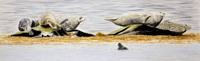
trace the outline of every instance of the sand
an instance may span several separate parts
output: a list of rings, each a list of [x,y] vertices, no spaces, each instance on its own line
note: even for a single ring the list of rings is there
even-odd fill
[[[196,33],[186,33],[181,36],[177,36],[163,35],[159,35],[155,36],[151,35],[139,35],[123,36],[109,36],[101,35],[97,35],[93,37],[75,37],[65,36],[49,37],[38,38],[26,37],[11,37],[8,35],[0,35],[0,45],[31,45],[40,44],[44,44],[48,45],[48,44],[52,45],[66,43],[106,43],[119,42],[129,44],[127,43],[142,44],[200,44],[200,34],[198,33],[194,34]]]

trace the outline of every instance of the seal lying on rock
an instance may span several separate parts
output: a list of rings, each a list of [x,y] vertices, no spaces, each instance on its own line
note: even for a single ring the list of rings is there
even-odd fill
[[[105,20],[110,21],[117,25],[121,26],[125,26],[133,24],[144,24],[152,27],[156,27],[162,20],[165,15],[165,13],[159,12],[144,13],[140,13],[136,12],[137,13],[131,13],[125,14],[119,17],[107,18],[105,18]]]
[[[156,28],[164,30],[168,30],[174,32],[180,33],[181,34],[185,32],[186,32],[186,31],[191,29],[191,26],[190,26],[186,24],[175,23],[169,20],[164,20],[166,21],[162,21]]]
[[[10,36],[19,36],[36,37],[43,37],[60,36],[65,36],[63,35],[70,36],[66,33],[69,32],[75,32],[74,35],[79,37],[83,37],[94,36],[94,35],[80,31],[81,30],[76,30],[77,26],[83,21],[86,19],[80,16],[68,16],[64,15],[55,17],[53,14],[49,13],[46,13],[42,15],[39,20],[34,20],[36,21],[31,20],[28,18],[22,19],[19,24],[19,28],[20,32],[17,32],[17,33]],[[34,34],[29,34],[31,31]],[[30,32],[28,32],[29,30]]]
[[[57,29],[58,27],[57,26],[59,25],[57,20],[53,14],[49,13],[46,13],[42,15],[41,16],[39,19],[39,25],[42,26],[49,26],[53,29]]]
[[[18,28],[20,31],[25,31],[29,32],[29,35],[33,35],[33,31],[32,33],[31,28],[32,27],[34,26],[33,22],[34,23],[31,19],[27,18],[22,18],[19,23]]]
[[[57,20],[60,21],[61,28],[62,28],[66,31],[70,31],[75,30],[82,21],[86,21],[84,20],[86,19],[80,16],[70,16],[64,15],[63,15],[56,16]]]

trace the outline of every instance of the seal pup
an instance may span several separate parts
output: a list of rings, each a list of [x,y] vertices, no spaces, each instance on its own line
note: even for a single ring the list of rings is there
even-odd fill
[[[40,16],[39,21],[39,25],[43,27],[49,26],[53,29],[57,29],[58,27],[57,26],[59,25],[57,20],[55,16],[51,13],[47,12],[49,13],[46,13]]]
[[[105,20],[110,21],[117,25],[121,26],[125,26],[133,24],[144,24],[152,27],[156,27],[162,20],[165,15],[165,13],[161,12],[152,12],[148,13],[138,12],[134,12],[132,13],[124,14],[124,15],[117,17],[111,17],[105,18]]]
[[[119,41],[118,46],[118,50],[128,50],[128,48],[124,47]]]

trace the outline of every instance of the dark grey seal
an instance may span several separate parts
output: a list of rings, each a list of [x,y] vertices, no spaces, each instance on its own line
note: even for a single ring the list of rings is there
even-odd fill
[[[34,21],[28,18],[22,18],[19,23],[18,29],[21,31],[25,31],[29,33],[29,35],[33,35],[33,32],[31,31],[31,27],[35,26],[34,25],[34,23],[33,25]]]
[[[128,48],[124,47],[119,41],[118,46],[118,50],[128,50]]]

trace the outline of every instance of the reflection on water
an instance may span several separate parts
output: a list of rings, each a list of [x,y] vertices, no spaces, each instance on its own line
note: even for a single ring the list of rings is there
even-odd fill
[[[79,29],[87,32],[94,33],[94,34],[98,32],[108,33],[121,27],[115,25],[112,23],[104,20],[105,17],[112,17],[119,16],[125,13],[130,12],[147,12],[158,11],[162,11],[166,13],[166,17],[163,19],[165,20],[169,19],[175,22],[182,23],[186,23],[192,26],[192,29],[188,31],[189,33],[194,32],[194,33],[198,33],[200,32],[199,21],[200,14],[200,10],[199,5],[200,7],[200,2],[197,0],[147,0],[98,0],[49,0],[0,0],[0,34],[6,34],[18,31],[17,27],[18,23],[21,18],[26,18],[26,17],[34,19],[38,19],[40,15],[46,12],[51,12],[54,14],[78,15],[82,16],[86,18],[86,21],[82,22],[78,28]]]

